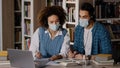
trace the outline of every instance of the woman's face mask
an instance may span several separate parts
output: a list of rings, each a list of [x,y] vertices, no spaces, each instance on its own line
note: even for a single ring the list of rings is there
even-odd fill
[[[52,24],[50,23],[48,24],[50,29],[54,31],[57,31],[60,25],[59,23],[55,24],[54,23]]]
[[[80,17],[79,24],[81,27],[85,27],[85,28],[89,25],[88,21],[90,20],[86,19],[81,19]]]

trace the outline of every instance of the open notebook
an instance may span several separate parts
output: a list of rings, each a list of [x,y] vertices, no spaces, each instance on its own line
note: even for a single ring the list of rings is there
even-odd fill
[[[47,62],[48,64],[49,60],[47,59],[42,59],[34,60],[32,54],[32,53],[33,52],[24,50],[12,49],[8,49],[8,55],[10,62],[10,63],[12,67],[25,68],[31,68],[42,67],[46,65]]]

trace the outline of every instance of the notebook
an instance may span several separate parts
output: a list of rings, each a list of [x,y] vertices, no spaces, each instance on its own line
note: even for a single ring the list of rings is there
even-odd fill
[[[40,59],[34,60],[32,54],[32,52],[30,51],[25,50],[11,49],[6,50],[8,51],[8,57],[10,61],[10,63],[12,67],[25,68],[33,68],[42,67],[46,65],[46,63],[50,62],[49,61],[48,59]]]

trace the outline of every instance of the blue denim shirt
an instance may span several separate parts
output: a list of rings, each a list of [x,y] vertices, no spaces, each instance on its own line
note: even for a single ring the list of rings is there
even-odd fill
[[[91,55],[100,54],[98,53],[106,54],[110,54],[111,52],[111,39],[109,33],[105,27],[101,24],[97,22],[95,22],[95,23],[92,30],[92,44]],[[84,28],[79,25],[77,25],[75,29],[75,35],[74,33],[75,36],[73,49],[79,53],[81,54],[85,54],[84,45],[84,41],[83,43],[84,37]]]

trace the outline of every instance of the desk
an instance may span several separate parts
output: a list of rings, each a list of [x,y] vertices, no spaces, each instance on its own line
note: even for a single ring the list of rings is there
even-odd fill
[[[8,61],[0,61],[0,68],[15,68],[13,67],[10,66],[10,62]]]
[[[107,66],[97,65],[93,63],[92,64],[92,65],[85,66],[85,65],[80,66],[76,66],[66,67],[61,65],[51,66],[46,66],[43,68],[120,68],[120,65],[112,66],[114,65]],[[15,68],[16,67],[11,67],[10,64],[10,62],[8,61],[0,61],[0,68]]]

